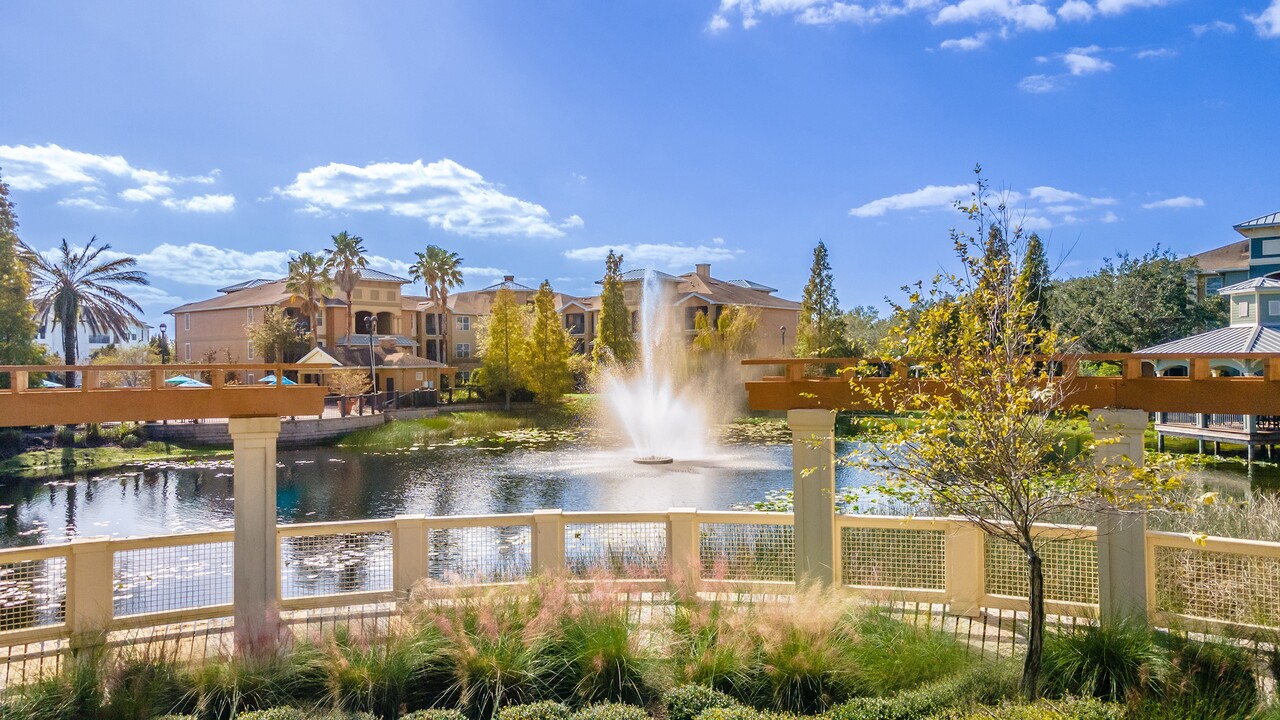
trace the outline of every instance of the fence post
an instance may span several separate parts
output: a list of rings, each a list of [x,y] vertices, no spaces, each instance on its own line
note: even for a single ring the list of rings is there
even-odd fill
[[[94,634],[108,630],[113,619],[114,559],[108,535],[85,538],[77,538],[70,543],[66,563],[66,599],[65,620],[68,632],[74,643],[91,638]]]
[[[233,441],[234,489],[234,580],[233,584],[234,626],[237,652],[263,654],[274,652],[279,636],[279,545],[276,517],[276,453],[280,424],[280,417],[230,418],[228,428]]]
[[[693,508],[672,508],[668,510],[667,541],[670,580],[678,587],[690,590],[694,588],[701,574],[700,538],[697,510]]]
[[[427,549],[428,532],[425,517],[420,515],[396,515],[392,537],[393,567],[393,590],[407,598],[414,585],[428,576],[429,564]]]
[[[1145,514],[1105,510],[1098,513],[1097,524],[1098,535],[1097,540],[1100,619],[1105,623],[1133,620],[1148,621],[1146,523]],[[1090,423],[1097,443],[1096,462],[1101,466],[1116,466],[1122,462],[1140,468],[1144,461],[1144,434],[1147,424],[1147,412],[1139,410],[1103,408],[1091,412]]]
[[[826,586],[839,584],[838,542],[834,500],[835,486],[834,411],[819,409],[788,410],[788,423],[792,432],[792,449],[795,559],[797,585],[808,582]]]
[[[950,613],[957,616],[979,617],[981,604],[986,594],[985,579],[985,535],[980,529],[969,523],[960,523],[946,536],[945,557],[945,587]]]
[[[563,521],[563,511],[559,509],[543,509],[534,511],[533,516],[531,557],[534,574],[556,575],[565,571],[565,531]]]

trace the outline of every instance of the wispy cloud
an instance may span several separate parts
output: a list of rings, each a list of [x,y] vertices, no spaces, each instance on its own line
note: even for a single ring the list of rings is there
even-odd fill
[[[1018,84],[1018,88],[1025,92],[1036,94],[1053,92],[1066,86],[1065,78],[1061,76],[1044,74],[1034,74],[1025,77],[1020,80]]]
[[[1046,93],[1064,89],[1072,84],[1072,78],[1108,72],[1115,68],[1115,64],[1102,57],[1103,49],[1097,45],[1083,47],[1076,47],[1052,56],[1040,56],[1035,59],[1040,63],[1048,63],[1055,59],[1062,62],[1065,73],[1039,73],[1024,77],[1018,84],[1019,89],[1029,93]]]
[[[1075,76],[1080,76],[1109,71],[1115,68],[1114,64],[1100,57],[1102,50],[1097,44],[1086,47],[1072,48],[1060,56],[1069,73]]]
[[[1143,209],[1177,209],[1199,207],[1203,207],[1205,204],[1204,199],[1182,195],[1147,203],[1142,204]]]
[[[1069,22],[1081,22],[1091,20],[1095,14],[1095,9],[1090,3],[1083,0],[1068,0],[1059,7],[1057,11],[1058,17],[1064,21]]]
[[[234,196],[228,194],[176,197],[177,188],[190,185],[211,185],[217,182],[219,173],[216,169],[202,175],[182,176],[166,171],[136,167],[122,156],[97,154],[73,150],[54,144],[40,145],[0,145],[0,163],[5,179],[14,190],[35,191],[61,191],[65,196],[58,201],[59,206],[98,211],[118,209],[112,198],[131,204],[157,203],[174,210],[201,212],[228,212],[234,208]]]
[[[972,185],[950,185],[949,186],[929,185],[914,191],[882,197],[850,210],[849,214],[855,217],[865,218],[882,216],[891,211],[950,208],[957,202],[968,198],[973,190]]]
[[[1272,0],[1271,4],[1258,15],[1246,17],[1254,26],[1258,36],[1265,38],[1280,38],[1280,0]]]
[[[1236,26],[1232,23],[1221,20],[1215,20],[1209,23],[1192,25],[1191,30],[1197,37],[1201,37],[1207,34],[1214,33],[1230,34],[1236,31]]]
[[[1008,190],[999,193],[999,199],[1016,214],[1021,213],[1017,220],[1025,229],[1034,230],[1047,229],[1057,224],[1070,224],[1085,219],[1102,207],[1116,205],[1117,199],[1109,197],[1092,195],[1041,185],[1026,191]],[[915,211],[926,212],[954,209],[958,203],[966,203],[972,199],[973,185],[929,185],[915,191],[886,196],[851,209],[850,215],[861,218],[881,217],[891,212]]]
[[[1155,48],[1142,50],[1135,53],[1135,57],[1139,59],[1156,59],[1173,57],[1178,54],[1176,50],[1165,48]]]
[[[940,43],[939,47],[944,50],[967,51],[977,50],[985,46],[991,35],[986,32],[979,32],[972,36],[945,40]]]
[[[548,210],[541,205],[505,194],[500,187],[477,172],[447,158],[426,164],[420,159],[411,163],[385,162],[362,166],[334,163],[300,172],[288,186],[274,189],[277,195],[303,202],[303,211],[321,214],[340,212],[379,212],[424,219],[428,224],[448,232],[474,237],[493,236],[560,237],[569,229],[580,228],[585,223],[577,214],[558,222],[553,221]]]
[[[1099,13],[1106,15],[1117,15],[1135,9],[1159,7],[1170,5],[1174,0],[1097,0],[1096,6]]]
[[[632,267],[641,266],[669,269],[689,268],[696,263],[729,261],[734,259],[743,251],[728,247],[722,238],[715,238],[708,244],[691,245],[675,243],[653,243],[602,245],[572,249],[564,252],[563,256],[568,259],[578,261],[602,262],[611,250],[622,254],[627,265]]]

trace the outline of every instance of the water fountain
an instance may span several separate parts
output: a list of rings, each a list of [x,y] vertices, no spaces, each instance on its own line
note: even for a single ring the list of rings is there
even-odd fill
[[[708,423],[703,405],[678,387],[673,377],[675,354],[684,350],[683,338],[670,331],[680,328],[668,328],[670,309],[662,283],[651,269],[645,276],[638,318],[640,327],[639,368],[628,375],[623,371],[608,377],[605,393],[614,414],[632,443],[635,463],[648,465],[669,464],[677,460],[705,458]]]

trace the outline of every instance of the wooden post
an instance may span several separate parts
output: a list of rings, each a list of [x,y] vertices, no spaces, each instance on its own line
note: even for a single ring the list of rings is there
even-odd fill
[[[534,574],[557,575],[565,571],[565,532],[563,520],[563,511],[559,509],[534,510],[533,517],[531,558]]]
[[[73,539],[69,545],[66,567],[66,604],[65,619],[68,632],[74,643],[90,642],[109,629],[114,616],[113,598],[114,578],[114,559],[108,535]]]
[[[279,638],[279,544],[277,535],[276,470],[276,451],[280,425],[279,417],[230,418],[228,428],[233,441],[234,487],[234,624],[237,652],[266,655],[275,651]]]
[[[1144,512],[1101,511],[1097,517],[1098,536],[1097,540],[1100,616],[1103,623],[1148,619],[1146,523]],[[1144,434],[1147,424],[1146,411],[1103,408],[1091,412],[1090,423],[1097,442],[1096,461],[1100,466],[1141,468],[1144,461]]]
[[[672,508],[668,510],[667,541],[670,580],[679,588],[692,590],[701,577],[700,533],[696,508]]]
[[[834,411],[818,409],[788,410],[788,422],[792,432],[792,445],[795,559],[797,584],[815,583],[823,586],[839,585],[838,541],[834,504],[835,484]]]
[[[986,594],[985,581],[985,537],[983,531],[969,523],[962,523],[946,535],[945,558],[945,587],[950,614],[957,616],[978,617]]]
[[[400,593],[407,599],[412,588],[421,580],[428,576],[429,564],[427,552],[428,529],[424,515],[396,515],[393,533],[393,588],[395,592]]]

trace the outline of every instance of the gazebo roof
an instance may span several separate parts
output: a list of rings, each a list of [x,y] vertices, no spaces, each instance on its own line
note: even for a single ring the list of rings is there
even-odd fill
[[[1280,279],[1267,276],[1253,278],[1222,288],[1217,292],[1222,295],[1229,295],[1253,291],[1261,289],[1280,289]]]
[[[1280,330],[1260,325],[1237,325],[1214,330],[1135,351],[1135,355],[1149,356],[1154,355],[1181,355],[1203,353],[1280,353]]]

